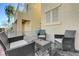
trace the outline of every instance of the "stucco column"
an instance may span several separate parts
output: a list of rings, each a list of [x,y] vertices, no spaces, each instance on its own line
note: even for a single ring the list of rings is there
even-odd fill
[[[18,17],[17,20],[17,26],[16,24],[17,28],[16,27],[17,30],[17,36],[20,35],[22,35],[22,16],[20,12],[19,12],[17,16]]]

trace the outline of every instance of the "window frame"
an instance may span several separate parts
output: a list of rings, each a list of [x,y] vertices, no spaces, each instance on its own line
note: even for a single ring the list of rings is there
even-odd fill
[[[45,12],[45,24],[48,25],[53,25],[60,24],[59,15],[59,7],[57,7],[55,8],[54,8]],[[57,21],[53,21],[53,17],[51,16],[53,16],[52,12],[56,9],[57,9],[57,12],[56,12],[58,16],[57,17]],[[48,24],[46,21],[46,16],[47,18],[46,13],[49,12],[50,14],[50,22]]]

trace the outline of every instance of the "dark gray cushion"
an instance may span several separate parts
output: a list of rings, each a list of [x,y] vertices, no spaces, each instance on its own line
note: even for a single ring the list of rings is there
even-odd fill
[[[8,49],[9,48],[9,44],[7,35],[3,32],[0,32],[0,40],[2,43],[4,47],[4,49]]]

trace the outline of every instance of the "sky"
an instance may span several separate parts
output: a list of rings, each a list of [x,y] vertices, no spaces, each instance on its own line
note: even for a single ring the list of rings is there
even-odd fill
[[[6,25],[8,22],[7,21],[8,19],[5,13],[5,7],[10,4],[10,3],[0,3],[0,27],[3,27],[5,23]],[[11,3],[15,8],[17,8],[17,4],[19,3]]]

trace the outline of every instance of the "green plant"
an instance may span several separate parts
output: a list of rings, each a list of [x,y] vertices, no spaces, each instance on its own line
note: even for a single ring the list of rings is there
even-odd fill
[[[12,17],[14,17],[15,9],[15,7],[10,4],[11,5],[6,6],[5,9],[5,14],[7,15],[8,19],[8,24],[10,22]]]

